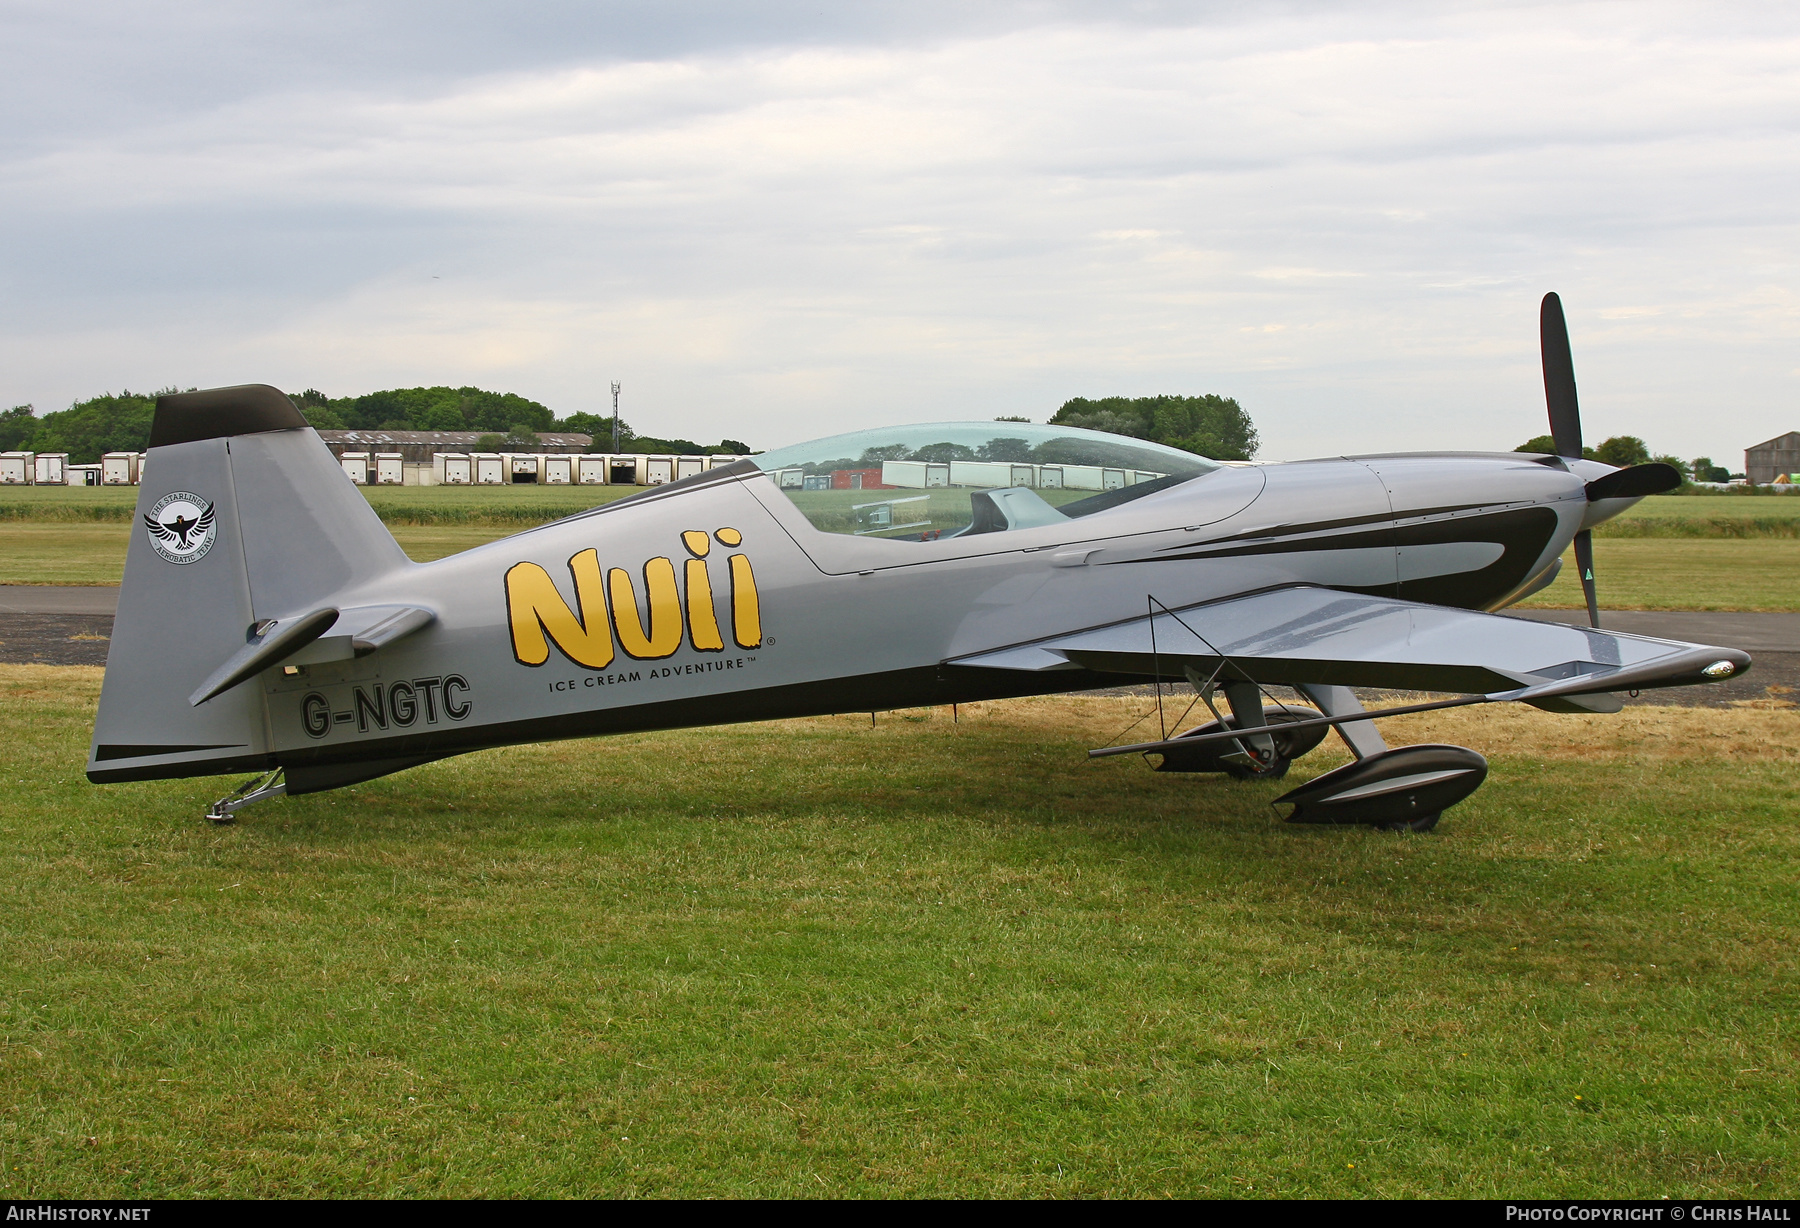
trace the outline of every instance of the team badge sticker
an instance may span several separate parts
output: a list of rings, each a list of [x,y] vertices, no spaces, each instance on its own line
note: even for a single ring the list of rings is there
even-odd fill
[[[206,555],[216,536],[216,518],[213,504],[190,492],[173,492],[162,497],[144,518],[151,548],[164,560],[177,564],[191,563]]]

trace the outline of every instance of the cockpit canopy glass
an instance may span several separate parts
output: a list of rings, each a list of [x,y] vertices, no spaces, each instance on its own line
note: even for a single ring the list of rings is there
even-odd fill
[[[779,449],[752,458],[819,530],[915,542],[1040,526],[1095,513],[1213,471],[1221,466],[1206,458],[1148,441],[1072,427],[1001,422],[953,422],[864,430]]]

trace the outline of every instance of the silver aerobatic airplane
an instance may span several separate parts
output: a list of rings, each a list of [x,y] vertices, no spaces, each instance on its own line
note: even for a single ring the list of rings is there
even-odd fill
[[[1425,829],[1482,783],[1488,765],[1473,749],[1436,745],[1388,748],[1372,722],[1379,714],[1509,700],[1561,712],[1616,712],[1619,693],[1729,678],[1750,666],[1744,652],[1599,630],[1589,530],[1679,478],[1666,464],[1616,468],[1585,459],[1561,303],[1547,295],[1540,324],[1555,455],[1458,453],[1364,455],[1268,465],[1222,464],[1141,440],[1057,426],[955,422],[856,432],[740,460],[432,563],[411,562],[288,398],[270,386],[250,385],[159,397],[87,771],[97,783],[259,772],[209,812],[219,822],[262,797],[332,790],[482,747],[615,733],[931,705],[1186,679],[1215,719],[1170,739],[1090,752],[1156,755],[1159,770],[1274,779],[1335,728],[1356,758],[1281,797],[1292,821]],[[1573,542],[1594,626],[1550,625],[1495,613],[1553,581]],[[1367,713],[1352,687],[1437,693],[1416,704]],[[1307,703],[1275,701],[1268,687],[1290,688]]]

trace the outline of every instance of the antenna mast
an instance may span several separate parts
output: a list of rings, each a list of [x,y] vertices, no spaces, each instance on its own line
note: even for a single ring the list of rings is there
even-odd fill
[[[621,384],[615,381],[610,384],[613,403],[613,418],[611,450],[614,454],[618,453],[620,448],[619,427],[619,397],[621,389]]]

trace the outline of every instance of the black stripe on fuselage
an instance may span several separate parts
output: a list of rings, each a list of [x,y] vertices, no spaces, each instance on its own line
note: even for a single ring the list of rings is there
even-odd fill
[[[1502,546],[1502,557],[1478,570],[1372,587],[1333,586],[1353,591],[1470,609],[1486,607],[1523,583],[1556,532],[1559,517],[1552,508],[1537,504],[1448,519],[1418,520],[1423,516],[1439,516],[1476,507],[1412,512],[1397,523],[1391,517],[1383,528],[1349,532],[1327,530],[1371,523],[1369,518],[1319,523],[1284,531],[1280,540],[1268,533],[1232,536],[1141,559],[1117,560],[1107,564],[1223,559],[1370,548],[1397,548],[1467,542],[1490,542]]]

